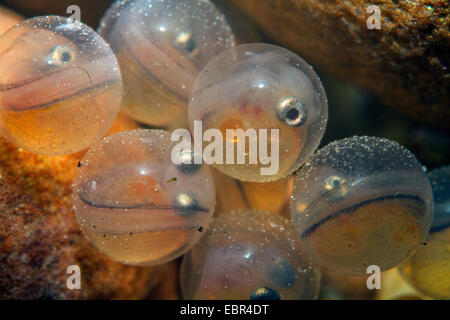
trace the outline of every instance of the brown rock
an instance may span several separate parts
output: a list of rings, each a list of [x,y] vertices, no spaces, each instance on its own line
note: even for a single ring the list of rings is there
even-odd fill
[[[421,121],[438,125],[446,129],[450,129],[450,106],[449,95],[450,83],[449,60],[450,56],[449,7],[447,0],[408,1],[396,0],[371,1],[365,0],[331,1],[301,0],[232,0],[229,2],[237,7],[258,24],[261,29],[272,39],[284,46],[298,53],[312,64],[320,69],[351,81],[373,92],[390,104]],[[381,30],[367,29],[367,21],[370,15],[366,10],[370,4],[377,4],[381,10]]]

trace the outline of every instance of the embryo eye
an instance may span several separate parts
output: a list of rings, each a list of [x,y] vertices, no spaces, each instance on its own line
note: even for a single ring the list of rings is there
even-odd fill
[[[176,36],[175,41],[175,45],[185,50],[190,54],[194,54],[197,48],[197,45],[193,37],[191,32],[187,31],[182,31]]]
[[[61,66],[70,62],[74,60],[75,56],[75,54],[69,47],[63,46],[54,46],[49,52],[47,58],[47,63],[52,66]]]
[[[278,103],[276,109],[276,113],[279,120],[285,123],[290,126],[294,127],[298,127],[302,125],[306,122],[307,118],[307,112],[305,104],[297,97],[283,97]]]

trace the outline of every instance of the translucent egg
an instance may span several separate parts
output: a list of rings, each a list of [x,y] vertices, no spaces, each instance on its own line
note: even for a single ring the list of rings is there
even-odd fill
[[[213,165],[224,173],[242,181],[263,182],[279,180],[296,170],[318,146],[325,130],[328,113],[327,101],[324,89],[318,77],[310,65],[297,55],[285,49],[273,45],[263,44],[245,44],[229,49],[216,57],[202,70],[195,83],[188,111],[191,130],[195,129],[195,121],[202,121],[202,130],[217,129],[223,138],[223,155]],[[239,149],[243,149],[242,144],[245,148],[244,161],[239,162]],[[249,136],[228,134],[241,130]],[[233,147],[231,153],[226,149],[229,144]],[[205,140],[204,146],[211,144]],[[267,173],[262,169],[271,169]]]
[[[17,146],[32,152],[45,155],[58,155],[75,153],[88,147],[103,137],[113,123],[120,107],[122,92],[121,74],[115,56],[107,43],[89,27],[71,19],[55,16],[33,18],[21,23],[4,34],[0,38],[0,128],[2,135]]]
[[[187,103],[193,83],[201,68],[211,59],[225,49],[234,45],[234,38],[230,28],[223,16],[209,0],[133,0],[129,1],[117,0],[106,13],[100,25],[99,32],[111,45],[118,58],[122,71],[124,82],[124,94],[123,109],[135,120],[154,126],[170,126],[181,122],[187,123]]]
[[[429,176],[433,191],[435,203],[435,214],[429,235],[425,244],[410,258],[401,266],[400,271],[409,283],[422,293],[430,297],[438,299],[450,299],[450,166],[430,171]]]
[[[209,169],[205,166],[188,164],[189,157],[194,157],[194,153],[173,155],[179,159],[180,165],[174,164],[171,154],[173,144],[170,139],[170,134],[164,131],[138,129],[138,130],[117,134],[106,138],[89,149],[79,166],[73,187],[74,192],[72,196],[76,218],[84,234],[93,245],[112,259],[127,264],[141,266],[161,264],[176,258],[186,252],[200,238],[210,221],[215,203],[215,188]]]
[[[240,299],[263,300],[296,299],[315,299],[318,294],[320,283],[320,273],[313,265],[307,256],[301,251],[293,229],[287,220],[277,215],[259,211],[234,211],[220,215],[214,219],[205,235],[193,249],[184,256],[181,271],[181,286],[182,294],[185,299]]]
[[[420,164],[410,152],[396,143],[386,139],[370,137],[353,137],[330,143],[312,156],[303,167],[299,170],[292,195],[291,210],[294,223],[302,244],[313,260],[322,266],[336,272],[353,275],[366,274],[369,266],[376,265],[382,270],[386,270],[399,264],[412,254],[426,238],[431,224],[433,208],[433,197],[430,184]]]

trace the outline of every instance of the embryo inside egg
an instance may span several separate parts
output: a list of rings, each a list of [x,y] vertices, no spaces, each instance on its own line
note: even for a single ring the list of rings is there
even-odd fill
[[[117,134],[107,138],[92,147],[83,159],[74,182],[73,200],[77,220],[86,237],[100,250],[113,259],[123,263],[142,266],[160,264],[175,259],[191,248],[200,237],[208,225],[214,208],[215,200],[215,189],[209,169],[205,166],[192,165],[196,168],[188,171],[187,164],[181,167],[174,164],[171,159],[172,143],[168,132],[157,130],[138,130]]]
[[[245,140],[246,150],[251,150],[251,143],[261,143],[261,130],[265,130],[268,137],[275,130],[278,136],[266,141],[269,154],[278,153],[278,170],[271,174],[261,174],[261,168],[265,167],[260,158],[254,163],[248,158],[245,163],[230,163],[224,159],[222,164],[213,164],[217,169],[224,173],[242,181],[263,182],[279,180],[291,173],[306,161],[319,144],[324,132],[328,115],[327,99],[320,80],[309,64],[295,54],[287,50],[273,45],[263,44],[243,44],[229,49],[216,57],[202,70],[195,83],[188,111],[191,129],[194,129],[194,121],[203,121],[203,130],[218,129],[225,137],[227,130],[256,130],[256,135]],[[240,139],[234,139],[235,151],[239,147]]]
[[[111,45],[118,58],[124,79],[124,111],[132,118],[140,122],[152,125],[173,127],[187,122],[187,103],[196,77],[203,66],[211,59],[224,50],[234,45],[234,37],[225,19],[212,2],[203,0],[168,0],[164,1],[150,0],[132,0],[130,1],[116,1],[105,14],[100,25],[99,32]]]
[[[75,153],[93,144],[105,134],[114,121],[120,106],[122,94],[122,84],[120,71],[115,56],[105,41],[90,28],[76,21],[56,16],[33,18],[19,24],[0,37],[0,120],[2,135],[18,146],[32,152],[47,155],[57,155]]]
[[[369,137],[354,137],[336,141],[319,150],[299,171],[292,196],[292,217],[302,244],[313,259],[324,267],[333,271],[352,275],[365,274],[368,266],[377,265],[383,270],[394,267],[411,255],[425,238],[428,233],[432,217],[433,200],[430,185],[422,167],[411,153],[394,142],[385,139]]]
[[[320,274],[309,258],[302,251],[295,237],[294,231],[287,220],[277,215],[266,212],[251,210],[241,210],[221,214],[214,220],[204,236],[194,248],[184,256],[181,271],[181,286],[183,297],[187,299],[243,299],[248,300],[313,299],[317,297],[320,280]]]

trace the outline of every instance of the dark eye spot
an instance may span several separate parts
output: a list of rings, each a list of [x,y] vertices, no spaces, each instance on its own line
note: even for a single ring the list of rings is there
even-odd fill
[[[62,55],[62,61],[63,63],[67,63],[67,62],[71,61],[72,57],[72,55],[68,52],[63,52]]]
[[[342,178],[338,176],[330,176],[323,182],[322,193],[322,194],[328,201],[333,202],[339,201],[343,199],[348,192],[348,185],[345,179]]]
[[[61,66],[70,62],[74,60],[75,54],[72,50],[71,48],[64,46],[54,46],[49,52],[47,56],[47,64],[52,67],[56,67]]]
[[[290,120],[294,120],[298,118],[299,114],[298,110],[294,108],[291,108],[287,113],[287,118]]]
[[[302,126],[306,122],[307,118],[307,110],[305,104],[297,97],[288,96],[288,97],[281,98],[276,107],[276,114],[278,119],[289,126],[296,127]]]
[[[281,300],[281,298],[277,291],[268,287],[263,287],[261,288],[256,289],[258,290],[253,291],[251,295],[250,296],[250,300]]]
[[[191,175],[195,173],[200,169],[202,165],[196,163],[201,163],[201,156],[191,151],[187,150],[188,151],[182,151],[179,156],[179,162],[182,162],[176,166],[178,170],[182,173],[187,175]]]
[[[188,193],[179,193],[176,197],[175,202],[176,200],[176,202],[175,206],[180,209],[180,214],[184,216],[190,216],[196,213],[196,211],[200,210],[200,208],[197,201],[194,196]]]
[[[187,31],[183,31],[178,34],[175,39],[175,43],[178,47],[183,49],[189,53],[192,54],[196,53],[197,45],[191,32]]]

